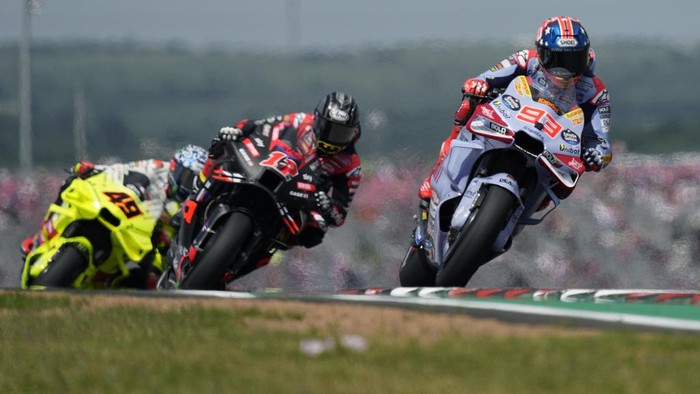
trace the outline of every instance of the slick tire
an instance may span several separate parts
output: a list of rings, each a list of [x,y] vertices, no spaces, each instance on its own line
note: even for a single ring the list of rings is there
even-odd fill
[[[413,246],[411,246],[408,250],[400,269],[399,276],[401,286],[406,287],[430,287],[435,286],[436,281],[435,272],[426,264],[424,251]]]
[[[32,282],[32,286],[37,286],[49,288],[66,288],[70,287],[80,274],[86,270],[89,263],[86,257],[77,247],[71,244],[65,244],[57,252],[52,261],[44,271]]]
[[[220,280],[232,262],[238,258],[239,252],[253,230],[253,222],[249,216],[240,212],[234,212],[216,232],[205,246],[201,256],[181,283],[180,289],[213,290],[221,288]]]
[[[509,191],[497,186],[490,186],[486,191],[486,195],[480,206],[475,208],[467,222],[457,238],[454,246],[448,251],[444,268],[437,276],[436,285],[442,287],[461,287],[465,286],[481,265],[485,263],[492,254],[491,247],[506,224],[517,204],[517,200]]]

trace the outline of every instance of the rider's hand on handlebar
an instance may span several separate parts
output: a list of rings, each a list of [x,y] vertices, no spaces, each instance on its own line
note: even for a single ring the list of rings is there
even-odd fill
[[[320,214],[326,217],[331,214],[332,208],[332,204],[330,199],[327,194],[323,191],[319,191],[314,194],[314,196],[316,207]]]
[[[478,96],[485,96],[489,90],[489,85],[486,81],[479,79],[474,78],[470,78],[465,81],[462,90],[463,95]]]
[[[587,171],[600,171],[603,167],[603,154],[597,148],[590,147],[584,151],[581,157],[584,162],[585,167]]]
[[[241,129],[234,127],[224,127],[219,130],[218,136],[219,140],[226,142],[237,141],[241,140],[243,136],[243,132]]]
[[[86,161],[79,161],[71,170],[71,172],[76,175],[83,179],[87,178],[95,173],[95,166],[92,162]]]

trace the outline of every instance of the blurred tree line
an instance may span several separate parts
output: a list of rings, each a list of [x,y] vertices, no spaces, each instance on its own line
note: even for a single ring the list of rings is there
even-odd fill
[[[243,118],[260,118],[275,114],[302,111],[311,112],[322,95],[332,90],[342,90],[358,98],[363,120],[363,135],[358,148],[364,157],[397,156],[408,160],[434,158],[441,142],[449,132],[453,114],[459,101],[462,81],[487,69],[523,46],[512,42],[490,42],[466,44],[428,43],[388,47],[339,48],[331,51],[276,52],[258,52],[221,48],[193,49],[177,44],[155,47],[132,42],[107,43],[76,42],[72,43],[35,43],[32,49],[32,70],[33,152],[35,163],[64,166],[76,159],[73,145],[74,97],[79,92],[85,96],[87,115],[85,123],[89,158],[93,160],[106,156],[117,156],[123,159],[146,157],[166,157],[175,147],[190,142],[206,146],[221,126],[234,123]],[[613,142],[623,143],[628,151],[651,153],[700,150],[700,141],[696,136],[700,118],[700,95],[691,71],[700,69],[700,43],[683,45],[629,41],[609,41],[596,44],[597,73],[608,85],[613,103]],[[18,47],[10,43],[0,46],[0,166],[13,167],[18,164]]]

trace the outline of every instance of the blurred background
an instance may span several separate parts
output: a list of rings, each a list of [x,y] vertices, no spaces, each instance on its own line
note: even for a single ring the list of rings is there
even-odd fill
[[[692,70],[700,70],[700,30],[692,28],[700,11],[700,3],[680,0],[663,2],[626,0],[555,3],[543,0],[475,3],[456,0],[418,1],[382,0],[343,2],[316,0],[271,0],[252,2],[216,0],[85,1],[75,0],[4,0],[0,10],[0,286],[16,286],[20,265],[19,241],[34,232],[66,173],[61,171],[82,158],[102,163],[152,157],[167,159],[177,147],[190,142],[206,146],[219,128],[239,120],[297,111],[311,112],[320,98],[330,90],[342,90],[357,97],[362,113],[363,135],[357,147],[363,160],[364,177],[347,224],[330,232],[325,243],[314,249],[288,251],[267,267],[233,284],[234,288],[274,287],[297,291],[318,291],[398,285],[398,268],[410,238],[418,184],[432,167],[441,142],[448,134],[463,80],[486,70],[518,49],[532,48],[536,30],[544,19],[558,15],[577,16],[588,30],[597,56],[596,72],[608,85],[614,110],[611,138],[615,153],[613,165],[600,174],[587,174],[574,194],[540,225],[524,231],[511,251],[481,269],[469,286],[499,286],[697,289],[700,284],[700,216],[697,212],[700,183],[699,95]]]

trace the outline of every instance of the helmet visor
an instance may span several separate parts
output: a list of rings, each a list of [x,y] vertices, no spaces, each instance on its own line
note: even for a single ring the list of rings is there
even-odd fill
[[[173,198],[181,202],[187,198],[192,189],[195,173],[191,170],[180,164],[176,164],[173,170],[169,171],[168,182],[169,186],[168,195],[169,198]]]
[[[540,55],[540,60],[542,64],[546,69],[563,68],[569,71],[574,76],[581,76],[585,71],[588,64],[588,50],[566,51],[552,51],[544,48]]]
[[[324,146],[328,152],[325,153],[337,153],[353,141],[357,133],[357,126],[347,126],[332,122],[322,117],[318,116],[316,120],[316,128],[319,138],[319,149],[324,150]],[[337,152],[332,152],[335,148],[337,148]]]

